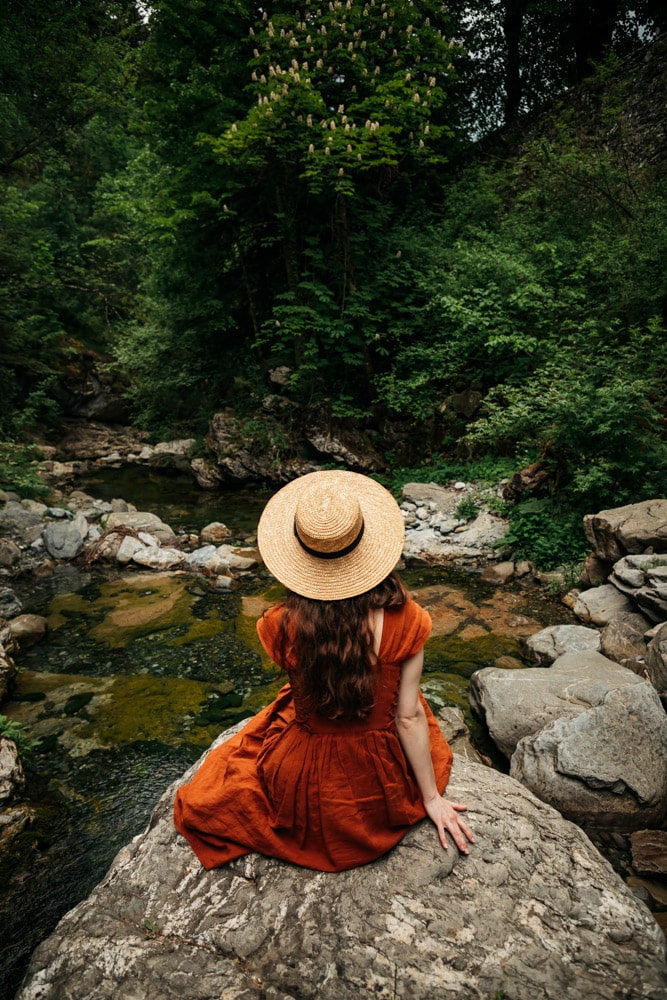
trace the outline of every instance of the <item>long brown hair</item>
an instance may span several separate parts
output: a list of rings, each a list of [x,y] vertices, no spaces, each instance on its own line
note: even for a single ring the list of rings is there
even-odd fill
[[[371,713],[374,700],[373,677],[373,637],[369,620],[370,612],[381,608],[401,607],[407,599],[405,587],[396,573],[392,573],[371,590],[355,597],[331,601],[312,600],[289,591],[282,605],[284,609],[278,639],[278,646],[283,664],[290,662],[299,665],[292,682],[297,686],[306,711],[315,713],[327,719],[364,719]]]

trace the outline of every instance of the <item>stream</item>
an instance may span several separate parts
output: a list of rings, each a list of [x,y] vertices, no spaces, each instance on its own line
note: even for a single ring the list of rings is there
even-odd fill
[[[27,612],[45,615],[50,623],[46,639],[15,658],[21,669],[12,699],[1,707],[4,715],[24,726],[27,736],[40,741],[25,761],[28,786],[23,804],[31,810],[32,820],[0,854],[1,900],[0,997],[12,997],[21,982],[30,954],[65,912],[86,896],[105,874],[118,850],[143,829],[158,798],[207,748],[219,732],[269,703],[283,682],[259,644],[254,625],[265,609],[280,598],[281,588],[260,568],[241,575],[235,590],[212,593],[201,578],[180,572],[159,573],[125,569],[82,571],[66,563],[48,578],[16,581],[15,588]],[[505,767],[467,706],[470,673],[487,665],[521,666],[521,638],[550,624],[573,621],[568,611],[539,591],[498,590],[473,576],[439,569],[416,569],[402,573],[407,586],[432,615],[435,628],[426,648],[423,689],[433,708],[454,704],[463,710],[477,745],[500,767]],[[77,487],[100,499],[122,498],[158,515],[176,530],[197,531],[213,520],[227,523],[236,539],[251,540],[268,494],[252,491],[214,496],[200,492],[189,478],[132,468],[108,470],[77,483]]]

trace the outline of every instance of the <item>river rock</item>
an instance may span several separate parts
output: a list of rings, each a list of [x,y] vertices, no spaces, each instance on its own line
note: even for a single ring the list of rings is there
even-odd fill
[[[512,757],[510,774],[529,788],[540,798],[557,808],[565,817],[583,825],[630,830],[658,824],[664,819],[667,808],[667,717],[656,691],[649,683],[642,681],[610,690],[594,704],[574,716],[564,715],[538,732],[520,740]],[[569,690],[570,695],[579,697],[579,690]]]
[[[166,570],[175,568],[183,565],[186,560],[186,554],[175,548],[139,545],[141,546],[133,552],[132,561],[137,564],[147,568],[159,570]]]
[[[247,570],[258,564],[259,556],[257,550],[248,548],[241,548],[228,545],[221,545],[217,547],[217,554],[220,560],[225,563],[228,569],[237,570]]]
[[[472,674],[470,686],[470,703],[474,712],[486,722],[493,741],[506,756],[510,757],[521,739],[539,732],[547,725],[562,717],[575,716],[600,703],[610,691],[630,685],[641,685],[646,683],[632,672],[594,651],[567,652],[547,668],[532,667],[521,670],[504,670],[493,667],[484,668]]]
[[[386,460],[371,444],[368,434],[349,426],[333,426],[328,422],[309,426],[305,432],[305,438],[308,443],[322,458],[361,473],[368,473],[386,468]]]
[[[524,652],[527,659],[540,666],[548,666],[559,657],[567,652],[598,651],[601,645],[601,638],[599,630],[576,625],[556,625],[545,628],[524,639]]]
[[[482,581],[499,585],[505,584],[514,576],[515,568],[515,563],[512,561],[505,561],[486,567],[481,574]]]
[[[455,527],[451,528],[447,518],[443,519],[435,515],[427,520],[415,519],[416,523],[406,523],[406,532],[404,550],[404,557],[424,562],[429,565],[436,565],[454,561],[473,564],[499,559],[498,544],[508,531],[506,522],[487,511],[481,511],[478,516],[468,523],[457,522]]]
[[[202,544],[218,544],[231,536],[232,532],[226,525],[220,522],[211,522],[200,531],[199,536]]]
[[[152,535],[163,545],[171,545],[175,540],[176,536],[171,527],[166,524],[156,515],[149,512],[131,511],[127,512],[119,511],[110,513],[104,523],[105,532],[109,532],[117,528],[129,528],[136,532],[146,532]]]
[[[609,580],[620,592],[629,596],[653,622],[661,622],[667,620],[667,556],[643,555],[631,555],[623,558],[615,564]]]
[[[172,468],[182,472],[191,472],[190,456],[195,442],[194,438],[187,439],[179,439],[158,443],[154,445],[144,445],[137,457],[138,462],[147,464],[152,467],[161,468]]]
[[[584,517],[584,528],[586,536],[595,552],[603,559],[615,562],[628,554],[640,554],[650,549],[656,552],[667,552],[667,499],[655,499],[614,509],[601,511]]]
[[[192,473],[199,487],[205,490],[218,490],[225,479],[221,474],[216,463],[208,459],[197,457],[192,459],[190,464]]]
[[[646,674],[648,678],[660,694],[667,694],[667,622],[664,622],[648,633],[649,641],[647,646],[646,661]]]
[[[645,627],[640,627],[632,621],[619,618],[611,621],[602,631],[600,648],[603,655],[642,675],[647,654],[647,644],[644,637]],[[641,616],[636,616],[642,621]]]
[[[6,802],[24,790],[25,784],[25,778],[16,743],[0,735],[0,803]]]
[[[467,803],[477,842],[465,860],[441,848],[428,820],[414,827],[394,850],[372,864],[337,874],[319,873],[253,854],[214,871],[203,870],[172,825],[173,786],[160,801],[146,830],[119,853],[110,871],[90,897],[65,916],[51,936],[34,953],[16,1000],[110,1000],[122,997],[214,1000],[356,1000],[368,996],[411,1000],[485,1000],[502,995],[517,1000],[660,1000],[667,995],[665,938],[652,917],[580,831],[511,778],[457,756],[449,788],[452,798]]]
[[[8,538],[0,538],[0,567],[11,568],[19,562],[21,557],[21,551],[19,547],[15,542]]]
[[[461,709],[453,706],[444,706],[437,712],[438,724],[454,754],[474,762],[490,766],[490,761],[484,758],[473,744],[470,731]]]
[[[22,609],[21,601],[10,587],[0,587],[0,618],[10,619],[15,617],[21,613]]]
[[[17,673],[17,669],[13,661],[6,648],[0,645],[0,706],[10,693],[10,691]]]
[[[125,565],[131,561],[135,553],[146,548],[146,543],[133,535],[126,535],[122,537],[116,534],[106,535],[103,543],[105,547],[104,554],[108,557],[115,547],[115,558],[118,563]]]
[[[44,529],[42,535],[47,552],[55,559],[74,559],[82,550],[88,534],[89,526],[86,517],[78,512],[72,521],[59,521],[48,523]]]
[[[62,422],[66,429],[64,436],[57,445],[57,458],[66,463],[79,460],[78,467],[87,460],[95,460],[116,453],[121,456],[139,452],[147,435],[145,431],[139,431],[131,427],[111,426],[95,420],[75,419]]]
[[[46,618],[42,616],[34,614],[24,614],[13,618],[9,624],[9,628],[12,639],[16,641],[20,648],[26,648],[35,644],[42,640],[46,634],[48,623]]]
[[[611,620],[622,614],[636,612],[636,607],[628,597],[611,584],[604,585],[584,591],[578,594],[574,601],[572,610],[580,620],[601,626],[608,624]]]
[[[594,588],[605,583],[613,567],[613,562],[601,558],[596,554],[591,552],[586,556],[580,577],[580,586],[584,589]]]
[[[19,501],[9,500],[0,512],[0,531],[14,540],[24,544],[29,545],[41,535],[42,527],[42,520],[41,516],[24,508]]]

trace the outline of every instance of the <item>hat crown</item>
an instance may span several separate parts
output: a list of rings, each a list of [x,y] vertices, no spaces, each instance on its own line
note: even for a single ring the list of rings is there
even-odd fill
[[[358,499],[346,490],[338,488],[334,491],[329,484],[315,483],[300,499],[295,509],[294,524],[296,536],[304,547],[318,553],[331,554],[339,552],[354,544],[363,529],[363,516]]]

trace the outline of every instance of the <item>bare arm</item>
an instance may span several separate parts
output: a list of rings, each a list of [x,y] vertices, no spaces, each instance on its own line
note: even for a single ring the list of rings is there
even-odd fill
[[[431,757],[427,719],[419,695],[419,686],[423,665],[423,649],[416,654],[403,663],[396,714],[396,724],[398,736],[406,756],[412,768],[419,787],[427,814],[436,826],[443,847],[447,847],[446,831],[448,830],[461,853],[468,854],[468,842],[474,842],[473,834],[458,814],[466,810],[465,806],[445,800],[438,791]]]

